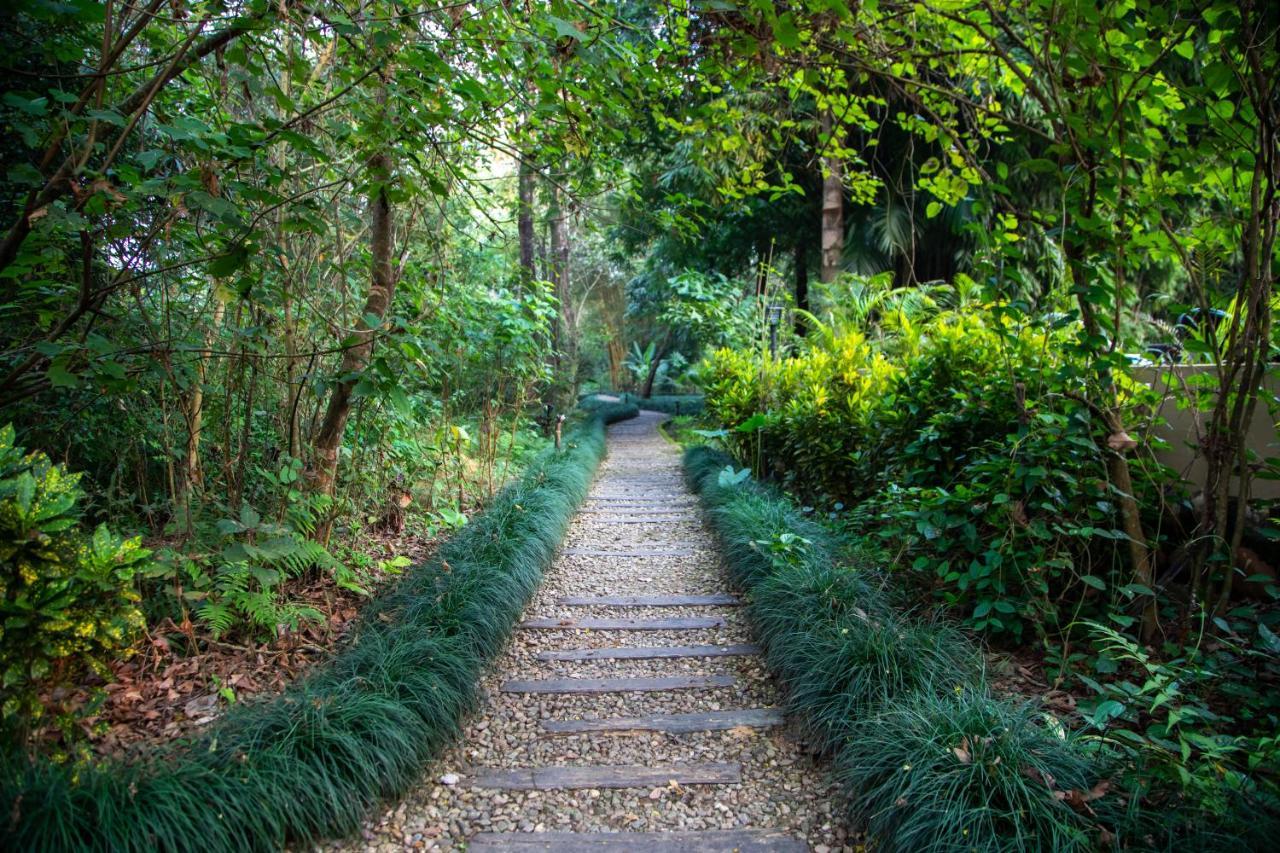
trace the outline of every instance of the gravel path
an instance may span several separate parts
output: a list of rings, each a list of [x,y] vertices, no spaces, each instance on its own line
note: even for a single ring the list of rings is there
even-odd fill
[[[723,594],[729,590],[713,539],[681,477],[679,452],[657,430],[665,415],[646,413],[610,428],[609,454],[561,550],[691,552],[693,556],[559,556],[523,618],[555,620],[551,629],[521,629],[483,681],[483,707],[466,726],[461,740],[426,771],[423,782],[396,805],[367,823],[361,838],[334,845],[331,849],[393,850],[528,849],[529,836],[490,834],[557,832],[536,849],[574,850],[582,836],[562,833],[663,833],[610,837],[608,849],[690,849],[851,850],[857,838],[846,837],[834,785],[784,728],[748,726],[685,733],[627,730],[564,734],[545,731],[542,721],[568,721],[775,708],[781,699],[756,655],[636,660],[545,661],[537,653],[569,649],[750,644],[743,608],[732,606],[568,606],[558,601],[566,596]],[[505,682],[557,679],[647,678],[677,676],[730,676],[729,686],[630,692],[556,694],[502,691]],[[564,621],[591,618],[657,619],[710,616],[723,618],[723,627],[679,630],[596,630],[559,626]],[[675,775],[682,770],[741,774],[739,783],[626,785],[628,774]],[[611,777],[592,787],[554,788],[567,768],[605,768]],[[521,779],[525,788],[479,787],[495,779]],[[673,835],[692,831],[720,831],[715,834]],[[727,830],[774,831],[732,835]]]

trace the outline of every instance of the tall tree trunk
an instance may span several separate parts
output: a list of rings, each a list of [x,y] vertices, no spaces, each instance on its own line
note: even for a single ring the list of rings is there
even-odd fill
[[[1214,548],[1223,553],[1224,574],[1212,606],[1214,615],[1223,613],[1229,604],[1235,578],[1235,568],[1248,517],[1251,472],[1248,457],[1247,438],[1270,359],[1275,253],[1280,216],[1280,108],[1273,97],[1278,85],[1273,65],[1265,60],[1262,45],[1274,40],[1264,34],[1267,27],[1265,16],[1259,17],[1253,4],[1240,4],[1243,31],[1252,34],[1245,52],[1247,72],[1245,90],[1256,114],[1253,173],[1241,244],[1244,273],[1225,337],[1217,336],[1225,351],[1218,367],[1219,385],[1205,440],[1206,468],[1205,498],[1199,529],[1203,561]],[[1234,501],[1231,497],[1232,478],[1239,478]]]
[[[384,318],[394,298],[395,280],[392,258],[394,223],[388,192],[392,171],[391,157],[384,150],[370,157],[368,172],[371,184],[370,205],[370,243],[372,259],[371,282],[362,313],[355,326],[355,343],[343,352],[339,374],[342,378],[335,384],[320,428],[313,443],[311,465],[307,475],[312,492],[329,496],[334,495],[339,452],[346,424],[351,409],[352,395],[358,376],[368,365],[373,351],[375,330],[365,320],[372,317],[377,325]],[[327,519],[316,528],[315,538],[320,541],[328,540],[331,522]]]
[[[558,304],[552,331],[552,379],[547,402],[561,412],[568,407],[566,398],[573,383],[572,374],[576,366],[570,359],[577,356],[573,351],[572,306],[570,300],[568,260],[569,254],[565,217],[558,188],[553,185],[550,190],[549,225],[550,254],[548,266],[549,272],[548,280],[552,283]]]
[[[825,283],[832,281],[841,273],[844,249],[843,194],[842,165],[837,156],[823,156],[822,212],[821,227],[821,261],[820,280]],[[824,112],[821,119],[821,128],[829,147],[834,145],[833,134],[837,131],[830,112]]]
[[[610,329],[610,336],[607,347],[609,364],[610,388],[615,391],[620,390],[622,381],[622,369],[625,358],[625,352],[618,332]]]
[[[214,303],[214,311],[211,321],[205,330],[204,347],[197,358],[195,376],[186,404],[187,438],[175,501],[175,508],[189,534],[192,493],[201,486],[202,476],[199,449],[202,431],[204,386],[207,374],[208,364],[216,338],[224,317],[226,304],[218,295],[216,289],[212,296]]]
[[[518,204],[517,221],[519,244],[519,259],[521,271],[521,284],[526,286],[536,279],[535,254],[535,238],[533,210],[535,186],[535,171],[530,163],[522,158],[519,165],[518,182]]]
[[[795,306],[798,310],[794,320],[794,331],[797,337],[803,337],[806,333],[808,326],[808,321],[798,311],[808,312],[810,308],[809,297],[809,279],[807,246],[804,238],[799,238],[796,243],[794,249],[794,262],[795,284],[794,290]]]
[[[670,332],[668,332],[661,344],[655,347],[649,364],[647,373],[641,393],[642,398],[649,399],[652,395],[657,374],[670,346]]]
[[[1115,489],[1121,524],[1126,536],[1134,581],[1154,591],[1154,562],[1135,493],[1127,453],[1134,445],[1126,431],[1117,397],[1117,391],[1109,368],[1103,368],[1099,380],[1097,405],[1090,403],[1091,409],[1108,433],[1107,447],[1102,450],[1111,486]],[[1084,331],[1091,340],[1105,340],[1094,304],[1090,301],[1087,288],[1081,285],[1089,279],[1084,257],[1084,247],[1073,241],[1068,241],[1065,248]],[[1143,597],[1140,636],[1144,642],[1154,641],[1159,630],[1157,600],[1154,594]],[[1085,205],[1086,216],[1092,214],[1093,200]]]

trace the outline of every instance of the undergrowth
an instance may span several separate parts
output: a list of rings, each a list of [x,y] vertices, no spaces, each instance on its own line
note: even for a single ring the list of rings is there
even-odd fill
[[[985,684],[979,650],[952,628],[903,613],[871,568],[841,558],[826,531],[783,498],[738,471],[726,455],[701,446],[685,453],[686,476],[705,501],[735,582],[748,594],[749,614],[765,648],[767,663],[786,687],[788,707],[816,749],[833,757],[855,823],[868,827],[879,849],[922,851],[997,850],[1086,850],[1115,837],[1098,815],[1097,774],[1074,739],[1046,715],[992,697]]]
[[[634,404],[640,409],[675,415],[696,415],[703,411],[705,398],[700,394],[672,395],[654,395],[647,398],[628,392],[617,392],[601,391],[596,394],[608,394],[619,397],[623,404]],[[593,399],[590,395],[583,400]]]
[[[463,715],[474,707],[481,668],[501,648],[554,553],[604,451],[604,424],[636,415],[634,406],[596,407],[588,420],[567,434],[563,452],[548,451],[430,560],[408,572],[399,584],[367,607],[348,642],[330,662],[277,697],[238,706],[201,736],[160,747],[134,760],[62,765],[7,749],[0,767],[0,847],[18,850],[271,850],[353,832],[372,806],[407,789],[425,762],[455,735]]]
[[[994,696],[986,680],[980,648],[955,628],[907,609],[870,558],[846,546],[779,493],[753,479],[726,454],[703,446],[685,452],[685,475],[706,506],[734,581],[746,594],[750,618],[765,650],[766,662],[786,688],[788,709],[816,751],[832,758],[854,825],[868,829],[878,849],[890,851],[1059,851],[1109,849],[1244,851],[1263,848],[1274,842],[1275,810],[1260,792],[1238,784],[1231,808],[1212,813],[1178,801],[1150,802],[1140,780],[1157,769],[1087,726],[1075,732],[1034,705]]]

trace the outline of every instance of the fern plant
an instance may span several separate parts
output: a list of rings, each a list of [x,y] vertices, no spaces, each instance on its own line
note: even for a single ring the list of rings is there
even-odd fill
[[[198,615],[210,628],[216,639],[243,625],[255,629],[265,629],[279,633],[286,627],[295,630],[303,621],[321,619],[321,614],[316,609],[285,599],[285,583],[312,570],[333,574],[340,585],[363,592],[345,565],[334,557],[324,546],[306,536],[325,509],[316,501],[299,501],[291,504],[284,522],[265,521],[257,511],[248,505],[243,506],[237,518],[223,518],[216,525],[223,539],[211,585],[203,592]]]

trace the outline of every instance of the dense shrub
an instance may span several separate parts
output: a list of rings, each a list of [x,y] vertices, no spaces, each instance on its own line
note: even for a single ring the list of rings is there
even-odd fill
[[[1070,361],[1071,348],[1053,332],[1013,324],[1005,312],[990,310],[943,314],[899,330],[892,339],[871,340],[861,331],[821,329],[794,357],[770,364],[749,353],[719,351],[705,365],[707,411],[725,427],[724,437],[738,457],[815,505],[843,510],[852,531],[879,538],[900,555],[897,565],[911,572],[917,584],[966,615],[970,628],[1015,639],[1028,630],[1053,631],[1065,601],[1085,607],[1145,593],[1129,577],[1116,505],[1099,442],[1106,439],[1079,398],[1081,366]],[[1136,420],[1143,399],[1136,389],[1129,399]],[[1151,491],[1157,484],[1148,478],[1141,487]]]
[[[705,398],[701,395],[690,394],[674,395],[654,395],[647,398],[627,392],[597,392],[597,394],[606,394],[619,397],[623,404],[634,404],[640,409],[659,412],[667,414],[693,415],[701,413],[704,408]],[[584,395],[584,402],[593,399],[596,395]]]
[[[972,679],[979,663],[973,649],[951,629],[931,622],[903,618],[886,605],[870,581],[851,568],[821,562],[822,554],[814,564],[776,572],[759,583],[753,591],[752,614],[772,668],[779,673],[787,689],[787,706],[797,714],[815,748],[822,752],[839,752],[852,735],[851,724],[891,698],[940,684],[943,690]]]
[[[15,445],[13,427],[0,428],[0,703],[5,729],[25,728],[44,711],[36,691],[54,679],[72,679],[88,669],[105,674],[109,661],[125,652],[143,623],[133,576],[149,556],[136,539],[120,539],[101,524],[91,535],[82,529],[79,505],[84,496],[78,485],[79,477],[52,462],[41,452],[27,454]]]
[[[428,758],[454,735],[462,715],[474,705],[481,668],[501,647],[559,543],[604,451],[604,421],[635,415],[634,407],[615,406],[597,413],[587,424],[566,434],[564,452],[546,452],[521,479],[498,494],[487,511],[462,530],[429,561],[409,571],[398,586],[366,607],[349,644],[330,662],[280,696],[238,706],[204,735],[159,749],[136,760],[84,766],[55,765],[10,752],[0,755],[0,842],[8,850],[278,850],[289,840],[303,846],[320,838],[352,832],[372,805],[407,788]]]

